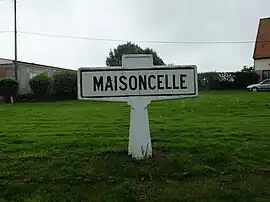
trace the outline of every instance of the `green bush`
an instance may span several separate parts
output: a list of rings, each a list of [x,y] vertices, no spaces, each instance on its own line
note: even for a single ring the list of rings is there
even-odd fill
[[[57,98],[70,99],[76,99],[77,97],[77,74],[76,72],[68,71],[63,71],[58,73],[53,76],[53,89],[54,93]]]
[[[239,88],[245,88],[249,85],[254,84],[259,82],[259,75],[252,71],[248,72],[236,72],[235,75],[235,82],[234,82],[236,87]]]
[[[30,79],[29,84],[31,88],[32,93],[39,98],[45,98],[49,96],[50,96],[52,89],[52,81],[47,75],[43,74],[40,74]]]
[[[0,95],[4,97],[5,101],[8,101],[11,96],[14,97],[16,97],[18,90],[19,85],[17,81],[15,79],[11,78],[0,78]]]

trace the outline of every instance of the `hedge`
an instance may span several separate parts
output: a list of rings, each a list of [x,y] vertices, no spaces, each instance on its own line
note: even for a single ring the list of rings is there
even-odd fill
[[[67,71],[63,71],[54,75],[52,79],[53,83],[53,90],[54,94],[57,98],[64,99],[76,99],[77,97],[77,73],[75,72]]]
[[[259,77],[255,72],[251,71],[249,72],[215,72],[199,73],[198,76],[198,81],[199,89],[207,89],[211,90],[226,89],[245,89],[248,85],[256,83],[259,81]]]
[[[10,98],[11,97],[15,98],[17,96],[19,84],[18,83],[15,79],[11,78],[0,78],[0,96],[3,96],[5,100],[5,102],[9,102],[11,101]]]

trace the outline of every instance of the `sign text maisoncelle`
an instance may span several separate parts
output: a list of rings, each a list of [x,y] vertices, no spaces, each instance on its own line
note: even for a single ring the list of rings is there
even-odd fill
[[[81,95],[83,98],[114,97],[144,96],[159,96],[182,95],[195,95],[196,93],[195,73],[194,69],[191,65],[190,67],[177,67],[169,68],[171,67],[151,68],[125,69],[112,68],[102,69],[80,69]]]

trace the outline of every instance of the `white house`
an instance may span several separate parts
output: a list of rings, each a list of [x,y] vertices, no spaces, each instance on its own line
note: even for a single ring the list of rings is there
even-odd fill
[[[254,66],[255,70],[260,76],[260,80],[267,79],[265,78],[270,78],[270,17],[266,18],[260,19],[257,36],[255,45],[253,58],[254,60]]]

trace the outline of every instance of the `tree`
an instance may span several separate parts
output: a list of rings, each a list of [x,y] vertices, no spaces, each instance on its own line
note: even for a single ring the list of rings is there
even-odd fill
[[[106,65],[109,66],[121,66],[122,64],[122,56],[125,54],[152,54],[153,58],[153,64],[156,65],[162,65],[166,64],[164,62],[157,54],[153,49],[149,48],[143,49],[137,45],[133,43],[129,42],[125,43],[127,44],[121,44],[117,46],[117,48],[110,50],[109,55],[106,60]]]
[[[242,70],[240,71],[245,72],[252,72],[256,69],[252,66],[250,67],[244,66]]]

